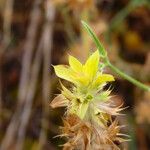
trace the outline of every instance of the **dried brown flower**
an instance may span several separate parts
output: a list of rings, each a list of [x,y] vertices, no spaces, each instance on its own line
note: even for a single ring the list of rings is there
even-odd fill
[[[67,139],[67,143],[64,144],[63,146],[64,146],[63,150],[92,150],[90,149],[99,150],[118,150],[120,149],[116,143],[120,143],[124,141],[124,139],[120,136],[126,136],[122,134],[119,134],[120,130],[120,128],[118,125],[118,121],[116,120],[113,121],[110,126],[106,127],[102,127],[97,124],[94,122],[88,122],[80,119],[78,116],[74,115],[68,115],[64,120],[64,127],[61,127],[62,135],[59,136],[65,136]]]

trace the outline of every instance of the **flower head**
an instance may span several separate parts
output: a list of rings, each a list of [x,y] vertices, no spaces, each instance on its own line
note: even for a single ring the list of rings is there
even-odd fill
[[[90,147],[87,149],[95,149],[95,146],[107,146],[107,145],[112,147],[116,146],[113,143],[114,139],[119,139],[117,135],[119,131],[118,127],[117,122],[113,122],[112,117],[118,115],[120,110],[122,110],[121,106],[115,106],[111,99],[110,92],[112,91],[108,90],[104,91],[103,88],[107,82],[114,81],[114,77],[109,74],[104,74],[102,70],[99,69],[99,63],[100,57],[98,51],[96,51],[86,60],[85,64],[81,64],[77,59],[72,56],[69,56],[69,66],[61,65],[54,66],[54,69],[57,76],[70,82],[73,84],[71,90],[68,89],[61,83],[62,88],[61,93],[56,97],[54,99],[51,103],[51,107],[55,108],[58,107],[67,107],[64,122],[64,126],[62,129],[63,135],[70,139],[68,141],[63,147],[77,147],[80,149],[85,149],[85,147]],[[90,144],[90,141],[96,142],[94,144]],[[108,127],[108,123],[110,124]],[[82,141],[80,140],[82,137]],[[82,146],[82,148],[78,147]]]
[[[86,64],[81,64],[75,57],[71,56],[69,56],[69,66],[61,65],[54,66],[54,70],[55,70],[57,76],[70,82],[73,83],[74,87],[72,91],[69,90],[61,84],[63,89],[61,95],[59,95],[52,101],[51,106],[54,107],[60,107],[67,106],[68,108],[67,110],[69,114],[75,114],[81,118],[82,119],[85,117],[87,110],[92,108],[89,107],[93,106],[91,102],[97,101],[98,98],[102,101],[107,100],[109,97],[110,92],[108,91],[104,92],[100,91],[105,84],[110,81],[114,81],[114,77],[111,75],[107,74],[103,74],[103,73],[99,68],[99,62],[100,58],[98,50],[97,50],[89,57],[85,63]],[[95,110],[98,114],[99,113],[98,108],[95,107],[91,107],[95,109],[91,111],[95,114]]]

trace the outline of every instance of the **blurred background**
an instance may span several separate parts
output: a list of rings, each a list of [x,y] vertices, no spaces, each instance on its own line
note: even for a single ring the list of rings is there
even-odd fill
[[[58,78],[55,75],[51,64],[68,64],[68,54],[75,56],[83,63],[91,50],[95,50],[95,46],[92,40],[82,27],[81,20],[85,21],[92,27],[107,50],[110,59],[112,63],[126,73],[146,84],[150,85],[150,0],[0,0],[0,150],[53,150],[62,149],[59,145],[63,144],[64,139],[53,137],[61,133],[58,127],[62,125],[62,119],[64,112],[63,108],[52,110],[49,105],[50,101],[60,92],[60,86]],[[146,92],[136,87],[107,69],[106,72],[111,73],[115,76],[116,80],[111,86],[113,90],[113,95],[117,95],[114,100],[119,103],[123,102],[125,107],[130,106],[122,113],[127,114],[120,118],[120,124],[127,125],[125,132],[131,136],[131,141],[124,144],[125,150],[150,150],[150,92]]]

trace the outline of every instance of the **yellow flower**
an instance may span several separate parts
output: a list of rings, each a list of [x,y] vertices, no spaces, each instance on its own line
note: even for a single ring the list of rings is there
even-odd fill
[[[98,70],[99,68],[99,60],[100,58],[98,50],[91,55],[85,63],[86,64],[81,64],[75,57],[71,56],[69,56],[69,65],[71,66],[60,65],[54,66],[54,70],[55,70],[57,76],[68,81],[72,82],[75,86],[82,87],[87,87],[96,88],[100,86],[102,84],[106,82],[113,81],[114,81],[114,77],[111,75],[107,74],[103,74]]]
[[[59,95],[52,101],[51,105],[53,108],[66,106],[68,107],[67,112],[70,114],[75,114],[81,118],[82,119],[84,118],[88,109],[90,109],[89,106],[92,101],[94,102],[95,100],[99,99],[100,101],[104,101],[108,99],[109,97],[110,92],[109,91],[105,92],[99,92],[102,88],[105,83],[110,81],[114,81],[114,77],[111,75],[107,74],[103,74],[102,71],[99,71],[99,62],[100,58],[99,53],[100,52],[96,51],[86,60],[85,64],[81,64],[75,57],[71,56],[69,56],[69,66],[61,65],[54,66],[54,70],[55,70],[57,76],[70,82],[74,84],[75,86],[72,91],[72,92],[66,88],[61,84],[63,90],[62,90],[60,95]]]

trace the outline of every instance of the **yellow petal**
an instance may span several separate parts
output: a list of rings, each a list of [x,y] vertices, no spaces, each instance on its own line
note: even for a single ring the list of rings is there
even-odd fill
[[[100,57],[99,58],[99,54],[98,50],[95,52],[89,57],[84,66],[84,71],[86,75],[88,75],[90,81],[92,81],[94,77],[95,77],[98,70],[99,59]]]
[[[72,69],[76,72],[81,72],[82,70],[82,64],[74,57],[70,55],[69,56],[69,64]]]
[[[98,87],[99,85],[103,83],[108,82],[114,81],[114,77],[112,75],[108,74],[99,74],[96,80],[95,81],[94,80],[93,87]]]
[[[56,75],[60,78],[64,79],[73,83],[76,83],[75,79],[74,81],[73,78],[75,75],[73,71],[72,71],[68,68],[63,65],[56,65],[58,66],[54,66],[54,68]]]
[[[88,77],[87,79],[85,76],[80,76],[82,77],[78,77],[75,79],[79,82],[77,83],[81,83],[79,84],[82,85],[87,86],[89,83]]]

